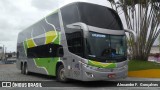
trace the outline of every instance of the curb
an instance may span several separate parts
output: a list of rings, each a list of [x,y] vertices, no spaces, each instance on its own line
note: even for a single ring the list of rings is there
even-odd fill
[[[147,78],[160,78],[160,69],[148,69],[150,70],[145,70],[133,71],[129,71],[128,74],[129,77],[134,77]]]

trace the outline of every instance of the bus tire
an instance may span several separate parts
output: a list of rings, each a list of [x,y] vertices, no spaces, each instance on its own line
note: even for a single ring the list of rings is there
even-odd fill
[[[21,64],[21,74],[24,74],[24,66],[25,65]]]
[[[56,76],[57,80],[57,81],[62,82],[67,82],[68,80],[65,76],[64,74],[65,70],[63,65],[60,65],[57,70],[57,78]]]
[[[24,73],[25,75],[29,75],[30,71],[29,73],[28,68],[27,64],[28,63],[24,64]]]

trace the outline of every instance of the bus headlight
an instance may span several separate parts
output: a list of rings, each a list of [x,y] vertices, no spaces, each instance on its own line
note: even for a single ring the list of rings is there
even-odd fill
[[[93,74],[89,72],[85,72],[88,77],[93,78],[95,76]]]
[[[91,66],[84,63],[80,61],[80,62],[83,66],[87,68],[96,70],[98,67]]]

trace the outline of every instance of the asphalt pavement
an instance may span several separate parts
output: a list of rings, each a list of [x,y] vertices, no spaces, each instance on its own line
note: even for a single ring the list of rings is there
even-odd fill
[[[33,73],[29,75],[24,75],[19,72],[21,71],[17,69],[15,63],[11,64],[5,64],[0,62],[0,81],[51,81],[53,85],[58,86],[56,87],[51,87],[35,88],[24,88],[22,89],[25,90],[138,90],[146,90],[146,89],[150,90],[152,88],[140,87],[108,87],[111,83],[113,81],[113,82],[116,81],[160,81],[160,79],[146,78],[137,78],[129,77],[125,79],[112,80],[112,81],[102,81],[88,82],[84,82],[80,81],[72,80],[71,81],[67,83],[63,83],[57,82],[55,77],[51,76],[44,75]],[[21,90],[22,88],[0,88],[0,90]],[[160,90],[160,88],[155,88],[153,89]]]

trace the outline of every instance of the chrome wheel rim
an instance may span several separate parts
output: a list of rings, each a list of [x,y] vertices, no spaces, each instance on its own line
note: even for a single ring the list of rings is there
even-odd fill
[[[65,80],[64,72],[64,68],[63,67],[60,71],[60,78],[61,80]]]
[[[29,67],[25,66],[25,74],[28,74],[28,68]]]
[[[27,66],[26,68],[26,72],[25,72],[27,75],[28,71]]]

